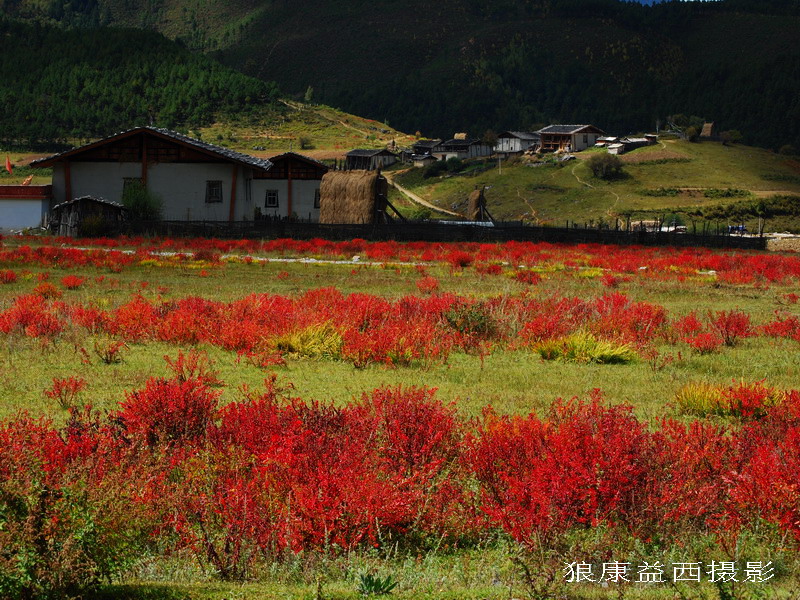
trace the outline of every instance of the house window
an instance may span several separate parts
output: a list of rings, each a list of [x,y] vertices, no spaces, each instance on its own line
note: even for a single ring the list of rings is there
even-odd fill
[[[206,190],[206,203],[220,203],[223,201],[222,194],[222,181],[218,180],[208,180]]]
[[[584,134],[583,137],[583,142],[584,144],[588,144],[588,134]]]
[[[278,195],[278,190],[267,190],[266,192],[265,207],[270,208],[276,208],[279,206]]]
[[[316,210],[320,208],[320,190],[316,188],[314,198],[314,202],[313,206]]]

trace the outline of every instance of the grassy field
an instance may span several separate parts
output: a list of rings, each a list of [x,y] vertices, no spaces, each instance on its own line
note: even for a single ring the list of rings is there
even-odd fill
[[[0,263],[0,268],[17,272],[17,280],[0,286],[0,314],[20,295],[33,293],[44,283],[52,283],[62,291],[61,302],[111,310],[138,295],[150,301],[168,304],[190,296],[229,303],[251,294],[278,294],[290,297],[331,286],[346,294],[370,294],[389,299],[420,295],[418,284],[423,276],[437,279],[440,291],[473,299],[570,297],[595,298],[614,292],[664,307],[672,320],[696,311],[745,311],[756,325],[770,321],[776,311],[798,312],[792,302],[800,290],[796,277],[775,285],[726,283],[704,272],[684,277],[631,272],[610,290],[599,269],[571,267],[562,259],[542,259],[537,268],[542,280],[532,286],[513,279],[514,265],[503,265],[501,274],[485,275],[473,266],[456,269],[444,262],[427,262],[423,274],[417,266],[402,264],[268,262],[264,263],[140,260],[122,268],[94,267],[48,267],[34,264]],[[675,406],[675,393],[689,381],[727,386],[756,380],[781,389],[796,388],[800,370],[797,342],[757,336],[710,354],[697,354],[681,344],[656,343],[661,358],[653,361],[641,358],[629,364],[587,364],[543,360],[528,348],[513,349],[501,343],[484,358],[455,351],[445,363],[391,367],[373,364],[361,369],[344,360],[287,358],[287,364],[264,370],[217,346],[200,343],[197,348],[208,355],[224,384],[222,403],[241,400],[243,384],[255,390],[270,372],[276,373],[282,385],[292,383],[292,395],[342,406],[382,385],[410,385],[436,387],[438,399],[455,404],[460,415],[477,418],[488,404],[501,414],[545,413],[556,398],[582,397],[599,387],[610,404],[629,403],[640,420],[654,425],[663,416],[687,419]],[[441,546],[432,540],[424,553],[391,546],[339,554],[304,553],[260,566],[252,582],[222,583],[188,553],[144,556],[118,584],[104,589],[98,598],[230,599],[235,598],[356,598],[359,574],[391,575],[399,584],[393,595],[399,598],[535,598],[520,571],[519,548],[501,534],[464,547]],[[103,410],[114,410],[128,391],[142,388],[149,377],[168,377],[165,355],[174,359],[182,346],[160,342],[128,342],[121,351],[121,363],[104,364],[92,350],[111,341],[107,335],[72,328],[53,340],[0,333],[0,419],[9,419],[23,410],[64,424],[69,417],[66,408],[44,394],[54,378],[76,376],[89,382],[79,399]],[[612,592],[595,585],[566,585],[561,592],[572,598],[672,598],[679,593],[717,598],[715,587],[677,588],[668,586],[631,586]],[[766,598],[788,598],[797,569],[794,546],[772,547],[762,539],[748,549],[775,561],[791,573],[757,592]],[[677,550],[651,545],[630,551],[633,556],[661,559]],[[696,555],[721,560],[711,539],[696,539]],[[72,291],[59,282],[66,275],[84,276],[85,282]],[[730,598],[750,598],[751,589],[742,585]],[[711,422],[721,425],[736,423],[725,417],[711,417]],[[534,561],[535,568],[553,568],[553,563]],[[6,248],[16,247],[14,238],[3,240]]]
[[[497,162],[488,162],[483,169],[466,170],[464,175],[448,175],[424,179],[422,169],[414,169],[398,177],[398,183],[427,200],[442,207],[464,210],[469,193],[476,187],[485,186],[489,211],[499,219],[562,225],[568,220],[580,223],[602,221],[609,223],[629,215],[635,218],[659,218],[675,212],[683,213],[685,224],[691,225],[685,212],[735,202],[757,200],[776,195],[800,195],[800,161],[761,149],[737,145],[729,146],[708,142],[696,144],[668,139],[658,145],[639,149],[622,156],[625,176],[612,182],[595,178],[583,162],[597,151],[591,150],[576,154],[579,160],[558,164],[552,162],[532,163],[522,160],[513,160],[498,167]],[[795,217],[777,219],[766,226],[780,230],[800,225]],[[738,190],[733,198],[707,197],[704,191],[713,190]],[[658,197],[659,189],[675,190]],[[747,224],[752,231],[756,224],[751,220]]]

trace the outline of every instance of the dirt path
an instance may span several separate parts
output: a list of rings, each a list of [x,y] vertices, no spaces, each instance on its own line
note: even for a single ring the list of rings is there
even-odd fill
[[[370,132],[356,128],[342,120],[332,117],[324,111],[319,110],[315,113],[325,119],[326,119],[332,123],[335,123],[352,130],[366,137],[370,135]],[[302,107],[290,101],[284,100],[280,100],[282,103],[291,108],[298,111],[302,109]]]
[[[393,176],[406,172],[406,170],[401,171],[390,172],[383,172],[389,184],[413,202],[422,206],[438,212],[461,218],[466,218],[459,213],[433,205],[417,195],[396,183],[393,179]]]
[[[580,184],[584,185],[587,187],[594,189],[596,187],[580,179],[576,173],[575,174],[575,169],[576,169],[578,165],[577,164],[572,168],[571,172],[572,174]]]

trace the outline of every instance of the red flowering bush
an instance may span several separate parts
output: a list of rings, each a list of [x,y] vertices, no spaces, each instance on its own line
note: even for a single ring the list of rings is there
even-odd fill
[[[67,275],[61,279],[61,285],[66,289],[71,290],[75,290],[80,288],[85,282],[87,278],[73,275]]]
[[[32,293],[46,299],[56,299],[61,297],[62,293],[54,284],[45,281],[41,283],[34,287]]]
[[[10,270],[0,270],[0,284],[11,284],[17,282],[17,275],[14,271]]]
[[[426,276],[417,280],[416,285],[419,291],[424,294],[431,294],[439,290],[439,281],[435,278],[430,276]]]
[[[219,393],[210,390],[204,382],[198,378],[180,379],[162,379],[150,378],[143,389],[129,393],[120,405],[121,409],[117,415],[129,434],[142,437],[150,445],[170,443],[184,443],[193,441],[204,437],[215,416],[218,405]]]

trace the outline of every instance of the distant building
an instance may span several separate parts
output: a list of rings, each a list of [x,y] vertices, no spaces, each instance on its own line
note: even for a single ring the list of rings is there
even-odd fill
[[[441,145],[442,140],[438,139],[426,140],[419,140],[412,145],[412,151],[414,155],[433,155]]]
[[[43,226],[52,198],[52,185],[0,185],[0,229],[13,230],[37,227]]]
[[[418,155],[416,154],[412,156],[413,165],[416,167],[426,167],[435,162],[439,162],[439,159],[429,154]]]
[[[498,154],[520,154],[528,150],[539,146],[541,139],[540,134],[533,132],[506,131],[498,135],[497,143],[493,151]]]
[[[605,132],[592,125],[551,125],[536,132],[541,135],[541,150],[548,151],[568,150],[574,152],[580,151],[595,145],[598,138],[605,135]]]
[[[397,155],[385,149],[381,150],[369,149],[354,149],[346,154],[346,169],[351,170],[366,170],[368,171],[375,170],[389,166],[397,162]]]
[[[493,147],[478,139],[462,137],[461,134],[450,140],[443,142],[440,147],[435,150],[434,155],[444,160],[455,157],[463,160],[468,159],[489,156],[493,153]]]

